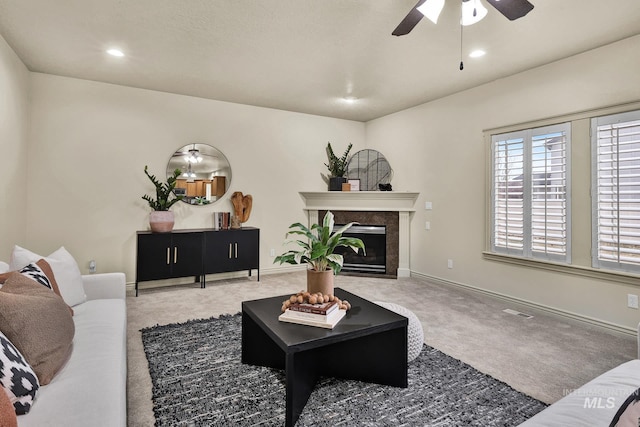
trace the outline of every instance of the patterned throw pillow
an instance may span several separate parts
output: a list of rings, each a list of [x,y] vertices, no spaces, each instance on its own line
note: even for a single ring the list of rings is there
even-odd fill
[[[53,290],[53,287],[51,281],[47,276],[43,270],[35,263],[31,263],[19,270],[20,273],[28,277],[51,290]]]
[[[6,393],[15,410],[16,414],[21,415],[27,413],[30,409],[37,391],[40,387],[37,376],[21,354],[2,332],[0,332],[0,384],[4,390],[0,392]]]
[[[55,281],[51,268],[43,258],[37,262],[31,263],[23,267],[17,271],[51,290],[54,290],[53,284]],[[12,272],[9,271],[4,273],[0,274],[0,284],[3,284]]]
[[[609,427],[636,427],[640,425],[640,389],[633,392],[626,400],[619,409]]]

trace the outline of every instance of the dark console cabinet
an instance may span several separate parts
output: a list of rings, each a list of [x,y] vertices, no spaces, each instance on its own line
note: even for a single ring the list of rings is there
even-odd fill
[[[193,276],[204,287],[206,274],[248,270],[250,277],[252,268],[258,270],[257,279],[259,281],[259,229],[252,227],[246,227],[238,230],[217,230],[209,229],[187,230],[175,230],[170,233],[152,233],[148,231],[138,231],[137,236],[137,258],[135,287],[137,296],[139,282]]]
[[[153,233],[138,233],[137,281],[153,280],[198,275],[202,273],[201,267],[202,252],[201,233],[169,233],[165,234]]]
[[[251,275],[251,270],[259,268],[259,229],[255,228],[242,228],[244,229],[232,230],[209,231],[204,233],[205,250],[204,263],[204,273],[209,274],[243,270],[249,270],[249,275]],[[259,279],[259,270],[258,271],[258,281]]]

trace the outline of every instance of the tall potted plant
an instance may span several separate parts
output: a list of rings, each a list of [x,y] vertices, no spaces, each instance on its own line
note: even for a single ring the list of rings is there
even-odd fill
[[[329,162],[324,164],[328,169],[330,174],[328,178],[329,184],[329,191],[342,191],[342,184],[347,181],[345,177],[347,165],[348,156],[353,144],[349,144],[346,150],[340,158],[336,156],[332,148],[329,142],[326,149]]]
[[[147,201],[149,205],[153,210],[150,214],[149,220],[150,226],[152,232],[168,232],[172,231],[174,224],[174,213],[169,210],[172,206],[183,198],[183,195],[176,196],[173,192],[177,183],[177,179],[182,172],[178,169],[175,170],[172,176],[168,177],[166,182],[161,182],[153,175],[148,172],[148,166],[145,165],[144,172],[151,182],[155,185],[156,191],[156,195],[155,199],[146,194],[141,198]],[[175,197],[170,199],[172,193]]]
[[[343,264],[343,256],[333,252],[336,248],[341,246],[350,248],[356,252],[360,249],[365,250],[364,244],[361,239],[350,237],[345,237],[341,235],[356,222],[349,223],[334,231],[334,216],[329,210],[324,217],[322,225],[314,224],[309,228],[300,223],[295,223],[290,226],[286,236],[295,235],[304,236],[285,242],[298,244],[299,248],[292,249],[276,257],[274,262],[294,264],[308,263],[307,276],[307,290],[311,293],[319,292],[329,295],[333,295],[334,276],[341,271]]]

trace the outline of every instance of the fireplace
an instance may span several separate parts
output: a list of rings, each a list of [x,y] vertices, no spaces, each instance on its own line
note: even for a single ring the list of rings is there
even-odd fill
[[[350,248],[344,247],[340,247],[336,248],[335,252],[343,255],[344,261],[342,271],[346,272],[370,274],[386,274],[386,226],[382,225],[353,225],[343,233],[343,237],[352,237],[361,239],[365,245],[366,251],[359,249],[357,253]],[[340,228],[344,225],[335,225],[335,228]]]
[[[361,224],[367,224],[384,225],[386,233],[385,258],[385,274],[378,273],[374,276],[390,278],[410,277],[410,219],[414,211],[414,205],[419,193],[404,191],[323,191],[321,192],[299,192],[304,204],[304,208],[308,213],[309,224],[319,223],[328,209],[335,215],[335,223],[344,224],[355,221]],[[354,273],[349,274],[361,275],[370,273]]]
[[[398,233],[398,212],[374,212],[333,210],[335,224],[346,224],[352,222],[358,222],[347,231],[348,236],[355,226],[363,227],[378,227],[374,229],[356,229],[356,237],[361,238],[365,244],[367,257],[351,259],[352,249],[344,248],[350,252],[347,262],[351,264],[365,264],[357,268],[350,266],[342,271],[346,274],[355,275],[374,275],[378,277],[397,278],[399,256]],[[326,211],[320,209],[319,214],[320,218],[324,217]],[[372,232],[363,234],[363,230]],[[380,228],[385,229],[382,235]],[[381,243],[385,246],[380,248]]]

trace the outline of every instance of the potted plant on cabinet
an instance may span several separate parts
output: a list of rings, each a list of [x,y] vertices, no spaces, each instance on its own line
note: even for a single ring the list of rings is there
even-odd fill
[[[168,177],[166,182],[161,182],[153,175],[148,172],[148,166],[145,166],[144,172],[149,179],[156,187],[156,195],[155,199],[146,194],[141,198],[147,201],[149,205],[153,210],[149,216],[150,227],[152,232],[169,232],[173,229],[174,223],[174,213],[169,210],[172,206],[184,197],[181,195],[170,199],[177,182],[176,181],[182,172],[178,169],[175,170],[172,176]]]
[[[356,222],[349,223],[334,231],[334,215],[328,210],[323,220],[322,225],[314,224],[309,228],[300,223],[295,223],[290,226],[287,235],[298,235],[306,237],[306,239],[300,238],[285,242],[298,244],[299,249],[292,249],[276,257],[274,262],[294,264],[300,264],[305,263],[309,265],[307,272],[307,290],[311,293],[320,292],[327,295],[333,295],[334,276],[341,271],[343,264],[343,256],[333,252],[338,247],[347,247],[357,252],[359,248],[365,251],[364,243],[361,239],[350,237],[345,237],[341,234]]]
[[[346,150],[339,159],[335,154],[329,142],[326,149],[329,163],[325,163],[328,169],[330,174],[328,178],[329,184],[329,191],[342,191],[342,184],[346,182],[345,174],[346,174],[348,156],[353,144],[349,144]]]

